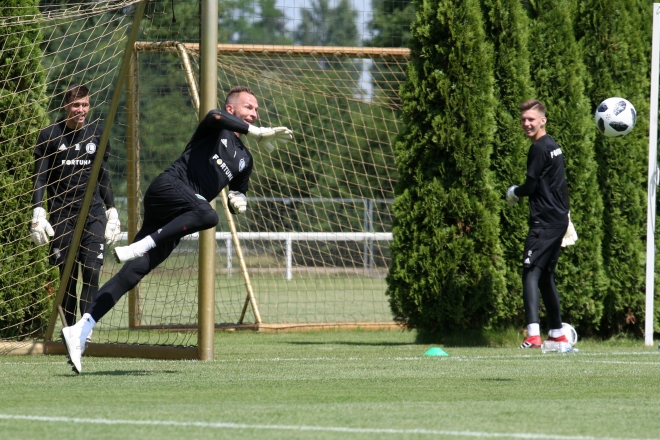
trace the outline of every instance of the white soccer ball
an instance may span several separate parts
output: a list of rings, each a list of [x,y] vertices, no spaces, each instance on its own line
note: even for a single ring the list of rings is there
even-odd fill
[[[636,111],[633,105],[626,99],[617,97],[613,97],[605,100],[599,105],[595,113],[595,120],[598,130],[604,135],[608,137],[619,137],[628,134],[634,128],[636,121]]]
[[[577,343],[578,339],[578,335],[574,327],[569,324],[565,323],[562,323],[562,327],[565,335],[571,345],[575,345]]]

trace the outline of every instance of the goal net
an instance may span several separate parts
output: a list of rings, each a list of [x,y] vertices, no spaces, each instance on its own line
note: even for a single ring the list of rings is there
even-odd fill
[[[393,145],[400,125],[398,89],[405,71],[407,50],[370,48],[236,45],[218,45],[218,107],[223,106],[224,92],[237,83],[252,87],[260,103],[258,125],[291,127],[296,139],[270,152],[252,143],[248,145],[256,163],[248,195],[248,212],[228,222],[219,197],[215,278],[215,322],[218,327],[288,328],[381,327],[394,325],[385,293],[393,217],[392,208],[396,178]],[[63,92],[73,83],[85,84],[92,90],[90,120],[104,125],[137,1],[53,5],[8,14],[0,24],[5,35],[25,40],[14,45],[39,64],[44,81],[27,68],[20,75],[33,82],[31,104],[38,109],[13,118],[16,126],[30,126],[26,132],[13,135],[4,127],[0,143],[16,162],[1,169],[2,190],[14,197],[0,219],[4,230],[10,222],[18,226],[0,253],[0,278],[16,280],[3,285],[0,306],[0,337],[17,340],[42,337],[52,310],[52,300],[59,287],[59,274],[49,263],[48,246],[32,246],[27,225],[31,216],[33,153],[37,135],[44,126],[63,117]],[[198,121],[196,80],[199,76],[199,44],[176,40],[183,34],[197,36],[197,29],[171,31],[170,12],[157,3],[143,18],[123,96],[110,135],[109,175],[122,225],[124,244],[140,225],[140,199],[150,182],[180,155]],[[188,347],[196,345],[198,254],[197,235],[184,239],[168,260],[146,277],[134,291],[124,297],[94,329],[94,343],[158,345]],[[3,90],[2,110],[8,114],[26,106],[25,89]],[[100,284],[120,269],[106,254]],[[42,43],[30,46],[33,32],[41,32]],[[16,76],[16,72],[3,72],[6,81]]]

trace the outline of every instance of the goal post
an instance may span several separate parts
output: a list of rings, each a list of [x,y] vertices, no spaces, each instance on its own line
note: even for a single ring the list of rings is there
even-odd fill
[[[346,328],[366,326],[395,327],[385,295],[384,279],[391,237],[393,190],[396,173],[392,149],[398,130],[398,88],[410,50],[398,48],[332,47],[218,44],[217,48],[218,64],[218,108],[223,105],[224,94],[232,85],[247,84],[254,90],[260,102],[259,125],[287,125],[294,130],[295,141],[270,153],[250,145],[256,164],[248,197],[249,205],[246,214],[222,220],[216,237],[220,245],[224,242],[227,257],[218,266],[226,265],[227,277],[219,280],[217,308],[224,309],[226,291],[247,290],[242,302],[230,306],[234,318],[218,320],[218,327],[243,327],[248,303],[256,316],[252,328],[266,329],[270,326],[321,328],[326,323]],[[180,87],[186,102],[177,104],[184,112],[196,109],[195,72],[199,70],[199,44],[172,41],[138,42],[134,46],[139,66],[135,81],[140,83],[141,96],[133,98],[140,102],[167,98],[150,90],[158,80],[151,71],[168,63],[179,64],[176,77],[170,73],[170,82],[185,82]],[[353,305],[332,302],[312,294],[315,288],[298,273],[314,279],[315,274],[342,273],[353,278],[357,270],[371,279],[365,292],[348,291],[331,296],[349,298],[372,297],[361,318],[356,318]],[[242,285],[227,288],[232,273],[231,252],[236,252],[241,267]],[[273,288],[264,278],[283,275],[286,282]],[[141,137],[155,128],[147,122],[141,121]],[[284,303],[288,313],[278,316],[271,312],[282,308]],[[303,316],[312,307],[316,312],[312,318]],[[361,81],[365,83],[369,93],[359,89]],[[283,173],[282,168],[290,168],[296,175]],[[231,233],[231,241],[224,239],[226,233]],[[326,314],[323,307],[334,309]],[[318,183],[331,183],[323,188]],[[256,275],[256,283],[249,280]]]
[[[654,299],[655,291],[654,287],[655,271],[655,247],[656,193],[659,178],[657,162],[658,101],[658,93],[660,68],[660,3],[653,3],[653,10],[651,73],[649,143],[648,176],[647,205],[646,269],[646,281],[645,346],[653,346],[653,341],[655,316],[654,311]]]

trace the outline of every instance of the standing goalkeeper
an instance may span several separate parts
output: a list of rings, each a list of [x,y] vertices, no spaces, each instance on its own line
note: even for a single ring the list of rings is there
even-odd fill
[[[546,132],[545,125],[547,121],[545,106],[538,100],[527,100],[520,105],[522,127],[526,135],[532,142],[528,155],[526,182],[521,186],[511,186],[507,192],[507,201],[511,207],[518,201],[519,197],[528,196],[530,213],[529,222],[530,229],[525,243],[523,257],[523,300],[527,323],[527,335],[520,348],[540,348],[542,344],[539,325],[539,289],[543,298],[550,325],[549,341],[558,342],[569,342],[563,332],[559,296],[554,279],[554,273],[562,246],[573,244],[577,238],[569,217],[569,204],[568,189],[565,177],[563,155],[561,150],[556,143]]]
[[[64,102],[65,118],[47,127],[40,132],[34,153],[35,161],[33,204],[33,215],[31,223],[31,238],[36,245],[46,245],[50,238],[49,262],[62,272],[88,182],[103,128],[95,123],[85,123],[90,107],[89,89],[82,85],[73,85],[65,91]],[[77,299],[76,290],[79,267],[82,274],[82,285],[80,299],[81,314],[85,313],[98,291],[99,277],[104,255],[104,244],[111,245],[119,238],[120,226],[107,169],[107,161],[110,149],[108,145],[94,190],[94,194],[79,247],[76,251],[76,261],[63,298],[62,306],[67,324],[72,325],[76,319]],[[49,219],[43,206],[44,193],[47,195]]]
[[[100,288],[95,300],[79,322],[62,330],[62,337],[74,369],[79,374],[81,370],[81,355],[85,348],[86,337],[95,325],[117,302],[123,295],[137,285],[140,280],[166,259],[184,236],[213,227],[218,223],[218,215],[209,202],[217,197],[221,190],[228,185],[229,191],[228,198],[230,211],[234,214],[245,212],[247,205],[246,194],[253,165],[252,156],[239,137],[241,133],[257,139],[267,145],[275,141],[287,142],[292,139],[292,131],[285,127],[269,128],[259,128],[252,125],[258,118],[258,105],[256,97],[250,88],[236,85],[230,89],[225,102],[225,110],[211,110],[200,123],[181,156],[151,183],[144,196],[144,222],[131,245],[114,249],[115,257],[120,262],[127,262],[118,273]]]

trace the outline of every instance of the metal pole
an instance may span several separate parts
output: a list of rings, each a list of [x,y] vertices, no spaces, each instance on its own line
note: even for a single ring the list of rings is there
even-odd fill
[[[214,360],[215,300],[215,252],[216,242],[215,238],[216,228],[214,227],[200,232],[199,241],[198,310],[198,352],[200,360]],[[201,0],[200,11],[200,97],[199,120],[203,119],[208,112],[217,107],[217,50],[218,28],[218,0]],[[209,202],[215,210],[215,199]]]
[[[363,271],[364,275],[367,275],[368,261],[368,240],[365,238],[363,246]],[[363,232],[369,232],[368,213],[368,200],[363,198],[364,209],[364,213]]]
[[[139,189],[139,178],[138,174],[139,162],[137,122],[138,118],[136,77],[137,71],[137,57],[136,52],[132,51],[129,70],[126,80],[126,104],[127,108],[126,123],[126,129],[127,135],[126,139],[127,197],[127,213],[128,217],[127,228],[127,235],[128,243],[132,242],[137,233],[140,213],[138,193]],[[141,316],[138,285],[128,292],[128,322],[129,328],[135,328],[141,324]]]
[[[91,201],[93,197],[103,159],[111,129],[122,92],[124,83],[130,64],[130,59],[139,29],[139,26],[147,1],[137,4],[131,29],[124,51],[119,74],[114,89],[108,113],[100,141],[90,173],[88,184],[81,205],[72,239],[68,251],[58,291],[53,304],[53,309],[45,336],[46,341],[51,341],[59,313],[57,309],[61,304],[74,264],[75,259],[88,214]]]
[[[230,237],[225,240],[226,244],[226,249],[227,267],[227,271],[228,277],[231,276],[232,272],[232,251],[233,253],[232,244],[232,238]]]
[[[374,263],[374,241],[371,237],[368,241],[368,265],[369,273],[373,275]],[[369,228],[367,232],[374,232],[373,226],[374,206],[374,200],[370,199],[368,201],[368,211],[367,209],[368,217],[368,226]]]
[[[285,244],[286,254],[286,280],[292,280],[292,238],[288,237],[286,240]]]
[[[660,3],[653,3],[653,12],[652,50],[651,73],[650,120],[649,129],[648,189],[647,198],[647,232],[646,255],[646,300],[645,323],[645,346],[653,346],[654,322],[654,287],[655,265],[655,212],[657,180],[658,176],[657,167],[657,139],[658,117],[658,96],[660,53]]]

